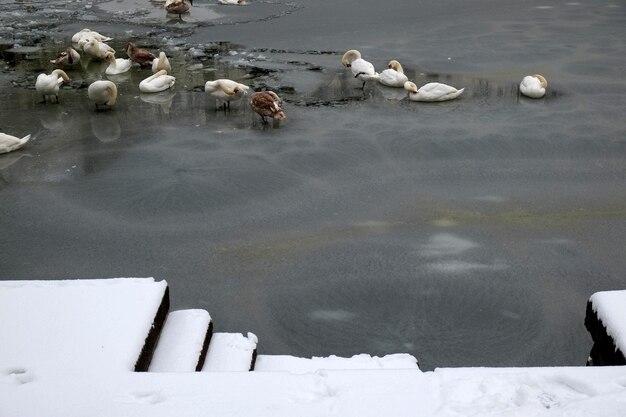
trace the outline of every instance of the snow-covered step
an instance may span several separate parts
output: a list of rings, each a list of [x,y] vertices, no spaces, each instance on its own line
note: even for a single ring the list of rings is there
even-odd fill
[[[626,290],[618,291],[604,291],[594,293],[588,301],[585,321],[585,325],[594,342],[587,364],[600,366],[613,365],[626,365]]]
[[[0,369],[18,368],[39,374],[62,372],[86,372],[144,371],[148,369],[158,337],[169,308],[169,293],[166,281],[155,282],[154,278],[118,278],[110,279],[27,281],[0,281]]]
[[[213,327],[210,315],[206,310],[198,309],[189,309],[170,312],[166,320],[149,368],[149,372],[194,372],[202,369],[212,334]]]
[[[248,332],[246,337],[240,333],[214,333],[210,343],[207,355],[202,371],[204,372],[227,371],[250,371],[254,369],[257,354],[256,351],[258,340],[255,334]]]
[[[349,358],[334,356],[324,357],[302,358],[285,355],[258,355],[255,367],[255,371],[284,371],[292,373],[311,373],[320,370],[370,370],[383,369],[387,370],[394,369],[410,369],[419,370],[418,362],[414,356],[402,353],[403,354],[392,354],[381,357],[371,356],[367,354],[355,355]]]

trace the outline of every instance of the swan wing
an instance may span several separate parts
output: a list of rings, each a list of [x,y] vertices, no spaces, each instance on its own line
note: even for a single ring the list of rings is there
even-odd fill
[[[373,64],[363,59],[359,58],[351,62],[351,66],[350,67],[353,75],[363,80],[375,78],[378,78],[379,75],[375,71]]]
[[[406,75],[395,70],[389,68],[381,72],[379,78],[379,82],[384,85],[392,87],[403,87],[405,82],[409,80]]]
[[[0,154],[10,152],[18,149],[22,147],[30,139],[31,135],[28,135],[20,139],[14,136],[3,133],[0,133]]]
[[[440,101],[449,100],[457,97],[465,90],[463,89],[458,90],[454,87],[441,83],[428,83],[418,89],[417,96],[424,101]]]
[[[520,91],[525,95],[532,98],[539,98],[545,95],[545,88],[541,84],[540,80],[535,77],[531,76],[525,76],[522,80],[520,84]]]

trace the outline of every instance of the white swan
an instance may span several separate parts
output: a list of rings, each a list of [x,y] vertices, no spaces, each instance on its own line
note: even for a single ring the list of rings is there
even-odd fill
[[[153,59],[152,64],[152,72],[155,73],[159,71],[160,70],[166,70],[168,74],[171,74],[171,66],[169,61],[165,53],[161,51],[158,58]]]
[[[0,154],[10,152],[19,149],[24,146],[25,143],[31,138],[30,134],[20,139],[20,138],[3,133],[0,133]]]
[[[174,85],[175,81],[175,77],[168,75],[165,70],[161,70],[156,73],[140,82],[139,87],[140,91],[146,93],[153,93],[163,91],[170,88]]]
[[[103,60],[107,52],[115,54],[115,50],[111,47],[105,43],[94,39],[81,39],[79,45],[86,54],[95,59]]]
[[[384,70],[380,73],[379,82],[384,85],[391,87],[403,87],[404,83],[408,81],[407,77],[404,73],[401,64],[395,60],[391,60],[388,64],[388,68]]]
[[[59,101],[58,94],[61,84],[66,81],[70,80],[66,73],[60,69],[55,69],[49,75],[43,73],[38,75],[36,80],[35,87],[36,91],[43,95],[43,103],[46,103],[46,96],[55,96],[57,104]]]
[[[112,81],[104,80],[100,80],[92,83],[88,88],[88,95],[89,99],[93,101],[96,107],[96,111],[98,111],[100,106],[108,106],[109,108],[116,103],[117,95],[117,86]]]
[[[246,5],[245,0],[218,0],[218,3],[226,5]]]
[[[114,54],[108,51],[104,56],[104,61],[109,63],[105,71],[105,74],[110,75],[115,75],[124,73],[130,70],[133,62],[129,59],[118,58],[116,59]]]
[[[546,91],[547,85],[547,80],[543,76],[538,74],[535,74],[531,76],[525,76],[522,80],[519,87],[522,94],[528,97],[533,98],[540,98],[544,96]]]
[[[379,74],[375,70],[373,64],[361,58],[361,53],[356,50],[349,50],[342,56],[342,64],[350,69],[355,78],[357,78],[363,82],[362,88],[364,88],[366,81],[372,80],[376,80],[379,78]]]
[[[77,45],[81,39],[91,38],[97,40],[101,42],[106,42],[112,40],[113,38],[108,37],[101,34],[95,31],[86,28],[76,33],[72,37],[72,42]]]
[[[243,84],[241,84],[229,79],[218,79],[213,81],[207,81],[205,84],[205,92],[211,96],[216,98],[216,100],[222,100],[224,109],[230,109],[230,102],[241,99],[248,91],[249,87]]]
[[[407,81],[404,85],[405,90],[409,91],[409,99],[413,101],[429,101],[433,102],[450,100],[454,99],[464,92],[464,88],[458,89],[448,85],[441,83],[434,82],[428,83],[417,89],[417,86],[413,82]]]

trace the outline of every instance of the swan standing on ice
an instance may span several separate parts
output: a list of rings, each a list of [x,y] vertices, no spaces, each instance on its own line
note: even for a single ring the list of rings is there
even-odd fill
[[[66,73],[60,69],[55,69],[48,75],[43,73],[38,75],[36,80],[35,87],[36,91],[43,95],[43,99],[42,103],[46,103],[46,96],[56,96],[56,103],[59,103],[58,92],[62,83],[70,80]]]
[[[124,73],[130,70],[133,62],[129,59],[118,58],[116,59],[114,54],[110,52],[107,52],[104,57],[104,61],[109,64],[105,70],[105,74],[110,75],[115,75]]]
[[[140,82],[139,87],[140,91],[146,93],[154,93],[163,91],[170,88],[174,85],[175,81],[175,77],[168,75],[165,70],[161,70],[156,73]]]
[[[138,48],[131,42],[128,42],[126,49],[126,54],[133,62],[137,63],[142,67],[150,67],[156,57],[154,54],[144,49]]]
[[[19,149],[24,146],[25,143],[29,140],[31,136],[30,134],[20,139],[20,138],[3,133],[0,133],[0,154],[10,152]]]
[[[426,101],[433,102],[450,100],[454,99],[464,92],[464,88],[458,89],[451,86],[441,83],[434,82],[428,83],[417,89],[417,86],[413,82],[407,81],[404,85],[405,90],[409,91],[409,99],[413,101]]]
[[[540,98],[544,96],[546,91],[547,85],[547,80],[543,76],[538,74],[535,74],[531,76],[525,76],[522,80],[519,87],[522,94],[528,97],[533,98]]]
[[[100,106],[108,106],[109,108],[116,103],[117,95],[117,89],[116,85],[112,82],[107,80],[100,80],[92,83],[88,88],[88,95],[89,99],[93,101],[96,107],[96,111],[98,111]]]
[[[104,60],[105,54],[109,52],[115,54],[115,50],[107,44],[103,42],[93,39],[87,40],[82,38],[79,44],[84,52],[92,58],[100,60]]]
[[[81,39],[95,39],[101,42],[106,42],[112,40],[113,38],[108,37],[101,34],[95,31],[85,28],[73,35],[72,40],[73,44],[78,44]]]
[[[178,14],[180,19],[182,18],[182,14],[188,12],[193,4],[193,0],[167,0],[164,6],[167,12],[174,14]]]
[[[373,64],[361,58],[361,53],[356,50],[349,50],[342,56],[342,64],[350,69],[355,78],[357,78],[363,82],[362,89],[364,88],[366,81],[379,79],[379,74],[375,70]]]
[[[384,85],[391,87],[403,87],[404,83],[408,81],[407,77],[404,73],[401,64],[396,60],[391,60],[388,64],[388,68],[381,72],[379,78],[379,82]]]
[[[79,64],[80,58],[80,54],[74,49],[69,47],[64,51],[60,52],[57,56],[55,60],[50,60],[50,62],[56,66],[63,68],[75,66],[75,65]]]
[[[155,58],[152,62],[152,72],[155,73],[159,71],[160,70],[166,70],[168,74],[171,74],[171,66],[169,61],[165,53],[161,51],[158,58]]]
[[[278,120],[283,120],[287,118],[281,106],[282,101],[277,94],[271,91],[264,91],[262,92],[256,92],[252,94],[249,99],[249,104],[253,111],[260,115],[264,124],[267,124],[265,117],[269,117]]]
[[[230,102],[241,99],[248,91],[249,87],[243,84],[241,84],[229,79],[218,79],[213,81],[207,81],[205,84],[205,92],[211,96],[216,98],[216,100],[223,100],[223,110],[230,109]]]

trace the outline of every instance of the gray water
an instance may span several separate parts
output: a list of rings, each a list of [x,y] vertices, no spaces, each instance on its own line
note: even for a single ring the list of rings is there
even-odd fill
[[[259,353],[305,356],[412,353],[425,370],[440,366],[515,366],[584,365],[592,342],[583,325],[586,299],[595,291],[626,287],[626,144],[625,93],[626,7],[622,2],[462,1],[341,1],[251,1],[245,6],[222,6],[199,0],[183,19],[166,15],[160,3],[144,1],[0,1],[0,48],[5,62],[0,71],[0,131],[18,136],[34,134],[23,150],[0,156],[0,279],[44,279],[152,276],[170,283],[172,309],[205,308],[212,314],[216,331],[255,332],[259,337]],[[41,104],[33,86],[37,74],[53,69],[49,61],[85,26],[110,36],[120,58],[128,41],[169,55],[177,81],[172,90],[155,95],[140,94],[137,84],[151,72],[137,69],[114,79],[121,95],[113,111],[96,113],[86,97],[86,85],[103,76],[104,65],[84,59],[60,92],[60,104]],[[340,63],[342,53],[355,47],[381,71],[390,59],[398,59],[414,82],[441,81],[466,90],[459,100],[434,104],[408,102],[403,91],[370,84],[362,91]],[[271,88],[284,98],[287,122],[265,126],[243,102],[224,113],[203,92],[204,81],[227,76],[259,89]],[[541,73],[549,80],[548,95],[538,101],[519,96],[517,87],[523,75]]]

